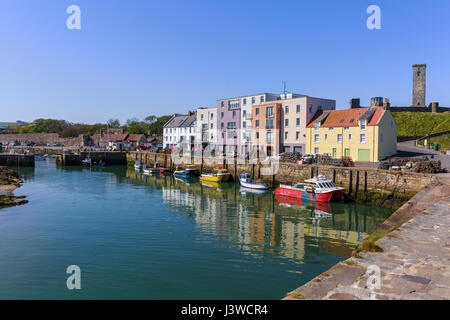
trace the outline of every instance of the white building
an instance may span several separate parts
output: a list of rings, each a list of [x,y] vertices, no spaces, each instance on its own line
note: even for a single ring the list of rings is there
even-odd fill
[[[196,124],[197,143],[202,145],[204,148],[208,145],[215,145],[217,141],[217,107],[211,108],[201,108],[197,109]]]

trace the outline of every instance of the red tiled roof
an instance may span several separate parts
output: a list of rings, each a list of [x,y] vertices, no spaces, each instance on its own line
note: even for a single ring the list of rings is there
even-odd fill
[[[127,139],[125,140],[130,141],[139,141],[143,136],[143,134],[129,134]]]
[[[346,127],[359,126],[358,121],[368,110],[374,109],[374,112],[367,125],[372,126],[377,124],[383,113],[383,107],[366,107],[364,108],[358,108],[341,110],[337,110],[325,111],[329,115],[321,122],[321,127]],[[314,123],[317,118],[322,115],[323,111],[318,111],[307,126],[308,127],[314,127]]]
[[[106,135],[105,133],[101,139],[101,140],[106,141],[123,141],[127,138],[128,134],[111,134],[107,133]]]

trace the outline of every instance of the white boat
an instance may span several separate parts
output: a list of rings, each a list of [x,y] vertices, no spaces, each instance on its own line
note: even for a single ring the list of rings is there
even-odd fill
[[[82,160],[82,164],[85,165],[91,165],[92,163],[92,161],[89,155],[87,158]]]
[[[46,159],[44,156],[40,155],[36,155],[34,157],[36,162],[37,161],[45,161]]]
[[[135,170],[139,170],[140,171],[142,167],[141,163],[139,162],[141,161],[136,161],[134,164],[134,166]]]
[[[269,189],[269,186],[263,182],[254,182],[250,174],[246,173],[242,173],[240,176],[239,180],[242,187],[252,189],[261,190],[265,190]]]

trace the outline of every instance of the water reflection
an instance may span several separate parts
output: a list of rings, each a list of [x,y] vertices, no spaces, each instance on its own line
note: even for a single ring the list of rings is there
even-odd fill
[[[301,261],[305,258],[305,241],[310,246],[318,246],[343,258],[348,257],[352,249],[356,245],[383,220],[391,213],[382,209],[352,204],[336,203],[318,203],[274,195],[273,191],[261,192],[242,188],[236,183],[208,183],[200,182],[197,178],[185,179],[174,178],[170,176],[146,176],[132,170],[127,170],[126,177],[129,182],[149,186],[149,193],[152,188],[162,189],[162,198],[166,205],[175,210],[182,210],[194,218],[198,228],[204,232],[214,234],[218,240],[226,241],[239,245],[244,251],[252,250],[279,255]]]

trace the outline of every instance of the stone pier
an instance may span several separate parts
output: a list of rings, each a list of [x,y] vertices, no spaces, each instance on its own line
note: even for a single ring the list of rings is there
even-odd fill
[[[450,174],[437,174],[438,184],[424,189],[406,203],[372,233],[362,245],[360,250],[355,251],[353,257],[338,264],[309,282],[287,294],[286,300],[308,299],[313,300],[330,299],[335,300],[384,299],[450,299]]]

